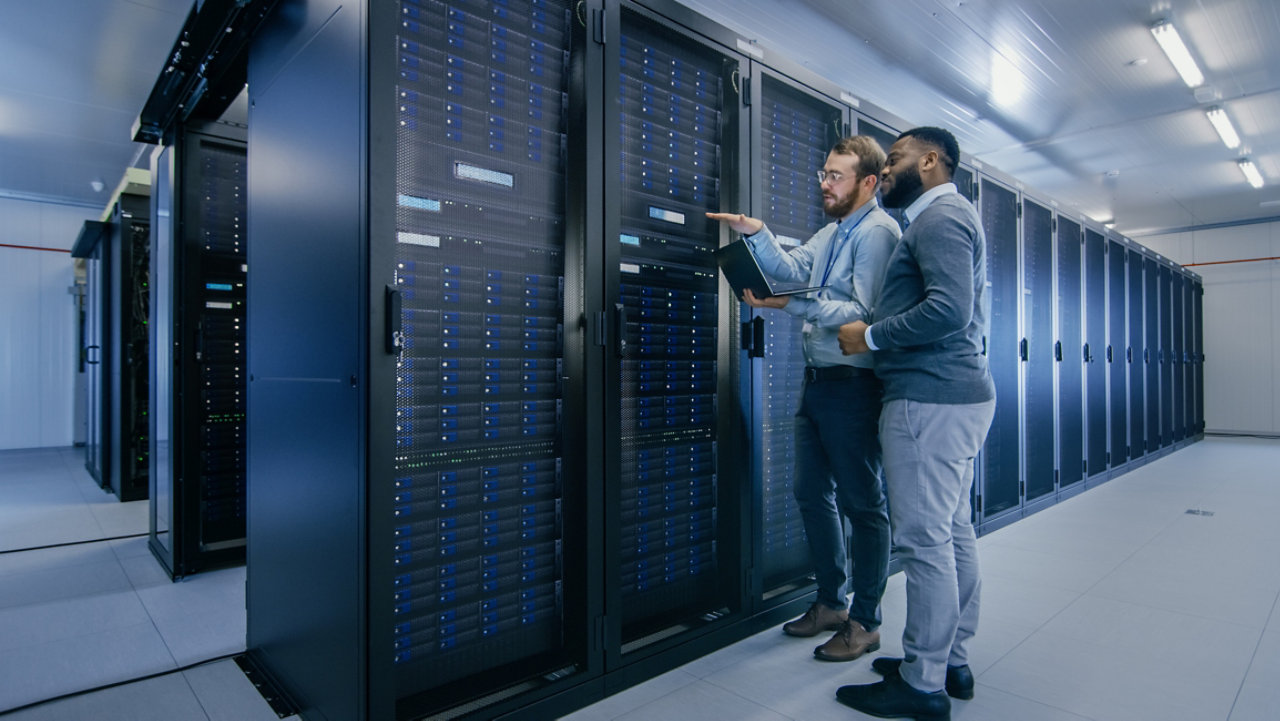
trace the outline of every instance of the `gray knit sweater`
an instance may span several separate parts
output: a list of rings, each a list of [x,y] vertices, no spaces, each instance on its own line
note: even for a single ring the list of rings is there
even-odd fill
[[[954,404],[980,403],[996,397],[984,350],[990,304],[986,281],[985,239],[977,213],[970,202],[956,192],[939,196],[913,221],[890,257],[874,312],[875,370],[884,383],[884,401],[906,399],[929,403]]]

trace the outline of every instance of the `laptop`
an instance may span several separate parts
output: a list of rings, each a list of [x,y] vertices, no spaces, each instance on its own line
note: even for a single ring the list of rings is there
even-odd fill
[[[796,284],[774,282],[763,272],[749,244],[744,241],[737,241],[719,248],[715,252],[716,260],[738,298],[742,298],[745,290],[749,287],[757,298],[765,298],[773,296],[785,296],[820,291],[828,286],[800,287]]]

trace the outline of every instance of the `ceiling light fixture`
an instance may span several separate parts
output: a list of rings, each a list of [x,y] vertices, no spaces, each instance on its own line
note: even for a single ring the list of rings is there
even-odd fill
[[[1231,149],[1237,148],[1240,144],[1240,138],[1238,134],[1224,110],[1220,107],[1215,106],[1206,111],[1206,115],[1216,130],[1225,146]]]
[[[1168,21],[1160,21],[1151,27],[1151,31],[1156,40],[1187,86],[1194,89],[1204,83],[1204,76],[1172,23]]]
[[[1242,159],[1238,161],[1238,166],[1250,184],[1255,188],[1261,189],[1264,185],[1264,180],[1254,163],[1248,159]]]

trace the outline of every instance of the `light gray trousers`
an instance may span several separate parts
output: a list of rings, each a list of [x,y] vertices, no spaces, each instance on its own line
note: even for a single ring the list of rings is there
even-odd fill
[[[904,680],[918,690],[932,692],[944,689],[946,667],[968,664],[967,645],[978,627],[981,585],[975,535],[972,523],[970,494],[974,476],[974,460],[984,442],[994,414],[995,400],[974,404],[929,404],[906,399],[885,402],[880,419],[880,437],[891,521],[892,542],[906,576],[907,614],[902,643],[905,659],[900,671]]]

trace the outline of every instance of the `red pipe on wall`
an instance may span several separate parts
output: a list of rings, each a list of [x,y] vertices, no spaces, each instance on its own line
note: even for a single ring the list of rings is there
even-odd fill
[[[67,249],[50,248],[44,247],[29,246],[0,243],[0,247],[9,248],[35,250],[39,251],[56,252],[68,253],[71,251]]]
[[[1212,265],[1237,263],[1256,262],[1278,260],[1280,260],[1280,257],[1266,257],[1262,258],[1258,258],[1234,260],[1185,264],[1181,267],[1192,267]]]

